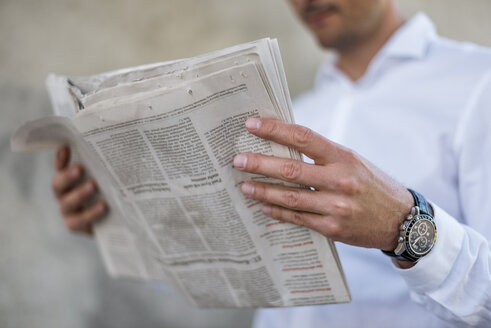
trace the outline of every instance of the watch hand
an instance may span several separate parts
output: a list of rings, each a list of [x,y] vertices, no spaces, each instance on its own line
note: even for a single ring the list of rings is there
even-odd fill
[[[414,241],[413,246],[414,247],[416,247],[417,243],[422,237],[421,236],[419,237]]]

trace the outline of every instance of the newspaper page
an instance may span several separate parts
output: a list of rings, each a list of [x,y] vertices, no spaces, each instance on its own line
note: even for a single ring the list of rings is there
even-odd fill
[[[86,81],[87,94],[71,95],[76,114],[71,119],[59,117],[44,119],[25,126],[13,139],[13,148],[29,150],[68,142],[75,148],[90,174],[94,176],[111,208],[109,217],[95,227],[96,238],[110,275],[163,282],[183,295],[193,304],[200,307],[271,307],[350,302],[350,296],[334,244],[318,233],[304,227],[274,220],[264,215],[259,202],[244,197],[239,186],[249,179],[274,183],[283,183],[276,180],[235,170],[232,165],[234,156],[243,152],[252,152],[281,157],[299,158],[299,154],[283,146],[256,137],[245,130],[245,121],[250,117],[266,117],[292,121],[289,99],[281,67],[278,63],[277,44],[267,41],[260,46],[248,44],[236,47],[231,51],[221,51],[218,56],[203,56],[191,66],[189,61],[178,61],[147,69],[151,71],[157,67],[161,73],[131,73],[139,78],[121,83],[127,76],[112,74],[110,87],[100,88],[105,79]],[[135,91],[128,86],[135,83],[139,84]],[[263,59],[269,55],[270,64]]]

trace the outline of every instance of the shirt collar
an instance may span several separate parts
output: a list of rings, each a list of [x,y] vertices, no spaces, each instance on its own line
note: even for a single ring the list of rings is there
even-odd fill
[[[427,48],[431,41],[435,40],[437,35],[435,25],[426,14],[419,12],[396,31],[386,44],[379,54],[380,55],[385,58],[391,57],[394,58],[422,58],[426,53]]]
[[[428,47],[431,42],[436,39],[437,35],[435,25],[425,13],[419,12],[398,29],[387,42],[372,61],[365,75],[369,74],[380,63],[389,58],[399,58],[418,59],[424,57]],[[335,64],[337,56],[335,55],[329,57],[322,65],[316,78],[316,85],[325,79],[345,79],[344,74],[337,69]]]

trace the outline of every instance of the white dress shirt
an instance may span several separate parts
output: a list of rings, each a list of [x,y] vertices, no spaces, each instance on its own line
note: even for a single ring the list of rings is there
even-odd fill
[[[405,270],[400,269],[379,250],[355,247],[337,243],[337,247],[352,295],[353,303],[345,304],[259,310],[255,319],[255,328],[294,327],[447,327],[474,325],[480,327],[491,327],[491,277],[490,273],[491,207],[491,51],[475,45],[453,41],[438,36],[432,23],[424,14],[417,14],[397,31],[373,60],[364,76],[354,83],[334,67],[334,61],[327,62],[320,70],[313,90],[299,98],[295,105],[297,123],[309,127],[330,139],[354,150],[375,164],[402,184],[423,194],[434,206],[438,233],[436,243],[432,251],[412,268]]]

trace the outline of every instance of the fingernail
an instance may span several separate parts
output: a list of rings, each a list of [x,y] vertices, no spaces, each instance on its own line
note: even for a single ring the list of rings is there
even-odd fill
[[[94,192],[95,191],[95,187],[93,183],[92,182],[89,182],[85,185],[85,189],[88,194],[89,192],[89,194]]]
[[[242,155],[237,155],[234,159],[234,167],[239,168],[245,168],[247,163],[247,157],[248,156],[240,154]]]
[[[63,148],[58,152],[58,160],[60,161],[64,161],[65,155],[66,157],[66,150],[67,149]]]
[[[254,186],[250,183],[246,182],[242,184],[241,189],[244,194],[248,195],[252,195],[254,192]]]
[[[102,214],[106,211],[106,207],[104,203],[99,203],[101,204],[98,204],[97,208],[97,212],[100,214]]]
[[[80,169],[79,167],[75,167],[70,170],[70,174],[72,178],[78,178],[80,175],[81,174]]]
[[[246,122],[245,124],[247,129],[254,130],[258,129],[261,127],[261,123],[260,119],[254,118],[249,118]]]
[[[267,215],[271,214],[271,206],[267,204],[266,204],[262,206],[262,212]]]

